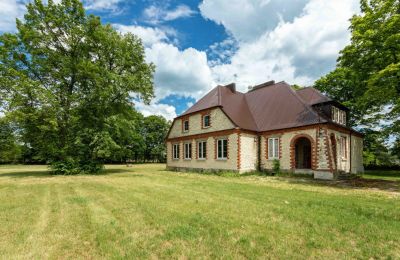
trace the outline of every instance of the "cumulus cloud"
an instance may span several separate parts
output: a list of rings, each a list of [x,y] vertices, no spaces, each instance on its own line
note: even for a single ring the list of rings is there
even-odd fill
[[[125,0],[86,0],[85,2],[84,0],[85,8],[89,10],[104,11],[120,12],[118,5],[124,1]]]
[[[145,46],[150,46],[156,43],[161,42],[168,41],[169,39],[169,35],[173,34],[173,31],[165,31],[158,28],[144,27],[135,25],[131,25],[113,24],[113,27],[117,30],[122,33],[127,33],[129,32],[141,38]]]
[[[189,7],[189,6],[182,4],[175,7],[177,8],[171,9],[166,9],[165,7],[161,6],[152,5],[147,8],[143,11],[143,16],[148,23],[154,24],[158,24],[163,22],[175,20],[181,18],[185,18],[193,16],[196,12]]]
[[[259,15],[253,6],[257,3],[261,12],[275,1],[254,1],[244,4],[244,12],[232,10],[231,4],[221,0],[216,0],[211,3],[206,0],[200,6],[203,16],[223,24],[232,34],[238,42],[238,49],[232,56],[229,63],[218,64],[212,68],[213,78],[219,83],[228,83],[234,81],[238,82],[240,90],[246,90],[248,85],[252,85],[272,79],[285,81],[303,85],[310,85],[319,77],[333,68],[339,51],[349,42],[348,20],[354,13],[358,12],[358,0],[339,0],[335,1],[311,0],[299,11],[297,16],[293,17],[287,21],[281,18],[271,30],[265,23],[269,23],[269,17],[260,18],[256,20]],[[223,11],[218,11],[222,18],[217,15],[218,10],[207,9],[218,4],[221,9],[231,8],[230,16],[235,17],[239,16],[241,20],[250,21],[263,30],[246,33],[246,25],[236,25],[233,20],[224,17]],[[255,16],[251,19],[245,15]],[[274,24],[274,18],[270,23]],[[296,1],[299,5],[301,1]],[[289,13],[297,13],[293,11]]]
[[[171,94],[175,94],[187,96],[191,96],[197,98],[203,94],[207,90],[213,85],[211,71],[207,63],[207,58],[206,53],[192,48],[180,50],[175,46],[171,44],[161,43],[156,43],[150,48],[146,48],[146,58],[149,62],[153,62],[156,66],[155,79],[156,91],[156,95],[159,99],[165,97]]]
[[[137,110],[141,112],[144,116],[157,115],[165,117],[168,120],[172,120],[177,116],[176,113],[175,107],[166,104],[154,103],[149,104],[151,105],[146,105],[143,103],[139,102],[135,102],[135,106]]]
[[[205,0],[198,6],[204,18],[209,19],[224,26],[228,32],[232,34],[234,38],[240,41],[250,41],[256,39],[262,34],[276,27],[279,22],[284,21],[290,22],[297,16],[300,14],[303,8],[309,0],[233,0],[229,1],[223,0]]]

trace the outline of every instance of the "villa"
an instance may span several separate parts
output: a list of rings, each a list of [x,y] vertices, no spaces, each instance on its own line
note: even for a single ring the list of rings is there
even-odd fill
[[[270,81],[253,87],[246,93],[242,93],[236,90],[235,84],[216,87],[180,116],[174,119],[166,140],[167,146],[167,168],[172,170],[209,171],[229,170],[242,173],[256,170],[269,171],[273,169],[273,165],[278,163],[282,171],[313,174],[314,178],[325,179],[333,179],[338,174],[354,174],[363,172],[362,150],[363,146],[363,135],[347,126],[350,110],[338,102],[327,97],[312,87],[303,88],[297,90],[285,82],[278,82]]]

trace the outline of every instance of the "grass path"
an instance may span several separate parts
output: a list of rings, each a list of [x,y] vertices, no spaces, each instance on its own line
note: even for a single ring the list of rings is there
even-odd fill
[[[400,258],[400,195],[396,181],[389,189],[354,187],[314,181],[271,177],[248,176],[239,178],[194,174],[176,173],[164,171],[164,165],[138,165],[131,168],[124,166],[108,166],[105,174],[94,176],[50,176],[44,166],[0,166],[0,258],[98,259],[113,258],[309,258],[339,259],[348,258]]]

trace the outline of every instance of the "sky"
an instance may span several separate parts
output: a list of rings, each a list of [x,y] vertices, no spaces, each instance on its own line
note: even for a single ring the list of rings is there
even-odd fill
[[[122,33],[130,32],[141,37],[145,47],[146,61],[157,65],[154,77],[154,88],[156,96],[149,106],[137,101],[135,105],[145,116],[153,114],[161,115],[170,120],[182,113],[215,86],[235,82],[238,90],[244,92],[251,86],[271,80],[282,81],[303,86],[310,86],[319,78],[333,69],[340,50],[350,42],[349,19],[359,11],[359,0],[204,0],[200,1],[192,0],[181,1],[171,0],[87,0],[83,2],[88,13],[100,16],[103,23],[111,23],[114,28]],[[15,18],[23,18],[26,2],[32,0],[0,0],[0,33],[15,31]]]

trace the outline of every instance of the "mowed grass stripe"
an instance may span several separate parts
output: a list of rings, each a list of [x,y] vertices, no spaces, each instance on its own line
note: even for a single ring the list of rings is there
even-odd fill
[[[398,193],[366,189],[360,190],[330,187],[312,182],[265,177],[250,176],[237,178],[195,174],[183,174],[164,171],[164,165],[140,165],[130,168],[123,166],[108,166],[106,174],[95,176],[59,176],[49,177],[45,167],[11,167],[9,172],[6,167],[0,167],[0,198],[0,232],[4,235],[0,243],[3,258],[83,258],[87,259],[124,258],[318,258],[400,258],[400,229],[399,198]]]

